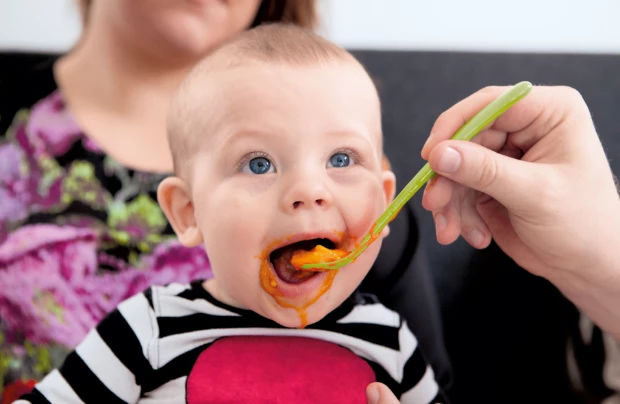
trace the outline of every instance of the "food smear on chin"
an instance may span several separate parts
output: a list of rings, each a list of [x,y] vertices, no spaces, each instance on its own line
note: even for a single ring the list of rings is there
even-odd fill
[[[299,328],[304,328],[308,325],[307,314],[307,308],[314,303],[331,288],[334,279],[337,274],[338,270],[332,270],[327,273],[317,292],[314,296],[310,296],[306,301],[299,303],[293,303],[287,300],[278,289],[278,283],[279,279],[275,273],[270,260],[270,254],[276,245],[281,244],[281,240],[277,240],[270,244],[258,257],[261,263],[259,277],[263,290],[270,294],[281,307],[294,309],[297,313],[300,319],[300,324]],[[337,251],[343,251],[346,256],[346,251],[342,250]]]
[[[299,250],[295,251],[291,259],[291,264],[300,271],[302,266],[302,265],[329,262],[334,261],[346,256],[348,252],[342,249],[330,249],[319,244],[310,250]],[[318,268],[310,268],[306,271],[327,271],[330,269]]]

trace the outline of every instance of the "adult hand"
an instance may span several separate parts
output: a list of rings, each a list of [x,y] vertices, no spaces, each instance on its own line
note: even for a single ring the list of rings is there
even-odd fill
[[[388,387],[384,384],[377,382],[375,382],[368,385],[366,391],[367,400],[368,404],[399,404],[399,400]]]
[[[492,239],[522,267],[551,281],[600,325],[620,339],[620,237],[620,200],[610,168],[592,122],[588,108],[578,92],[568,87],[534,87],[528,96],[516,104],[471,142],[446,140],[467,120],[507,88],[489,87],[475,93],[446,111],[437,118],[421,154],[440,175],[429,184],[423,198],[423,206],[434,213],[437,240],[443,244],[451,243],[460,235],[475,248],[485,248]]]

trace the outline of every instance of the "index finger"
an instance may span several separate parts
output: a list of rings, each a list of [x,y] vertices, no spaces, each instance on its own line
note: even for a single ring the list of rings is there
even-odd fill
[[[534,87],[530,93],[525,99],[518,102],[490,125],[494,130],[521,135],[510,140],[522,150],[526,150],[554,127],[561,122],[568,113],[574,110],[576,105],[581,104],[583,108],[576,108],[587,113],[587,108],[584,101],[576,90],[566,87]],[[444,112],[438,117],[422,150],[422,158],[427,159],[430,152],[438,143],[451,137],[456,131],[479,111],[509,88],[504,86],[491,86],[482,89],[462,100]]]

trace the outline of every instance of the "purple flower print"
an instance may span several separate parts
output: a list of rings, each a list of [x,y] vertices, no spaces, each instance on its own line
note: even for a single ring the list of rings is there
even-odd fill
[[[168,243],[164,243],[157,247],[153,254],[146,257],[141,263],[139,268],[130,268],[117,272],[107,272],[95,277],[90,277],[76,287],[76,292],[85,296],[84,303],[86,310],[98,320],[113,309],[122,301],[135,294],[140,292],[153,285],[163,285],[173,282],[186,283],[198,279],[209,279],[212,274],[206,254],[201,247],[187,248],[174,241]]]
[[[40,153],[44,153],[54,156],[65,153],[76,139],[80,137],[82,133],[80,129],[67,108],[60,92],[56,91],[33,106],[26,127],[26,132],[31,143],[36,151],[35,155],[38,157]]]
[[[94,325],[126,298],[145,289],[150,285],[174,282],[187,282],[200,278],[209,278],[211,274],[209,263],[203,248],[185,248],[176,241],[161,244],[135,268],[130,267],[117,272],[102,272],[97,270],[98,264],[107,258],[96,250],[96,234],[91,230],[67,226],[45,225],[25,226],[10,234],[6,241],[0,245],[0,315],[10,333],[7,337],[15,339],[24,337],[34,343],[59,343],[72,349]]]
[[[184,246],[177,241],[173,240],[166,243],[159,244],[152,253],[143,260],[139,266],[144,269],[137,271],[145,274],[146,286],[157,284],[162,285],[174,282],[186,283],[198,279],[207,279],[212,277],[212,271],[204,248],[201,246],[190,248]],[[133,294],[145,288],[138,284],[136,290],[128,290],[128,293]]]
[[[0,202],[0,223],[9,220],[19,220],[25,218],[27,211],[25,206],[29,203],[29,195],[26,191],[28,186],[28,178],[22,167],[23,152],[17,145],[10,143],[0,145]],[[3,238],[0,234],[0,243]]]
[[[17,331],[30,341],[36,343],[58,342],[69,347],[75,346],[95,323],[95,319],[84,308],[80,296],[74,292],[74,282],[79,283],[95,272],[96,267],[95,236],[90,230],[48,225],[25,226],[11,234],[0,247],[0,316],[6,324],[9,331],[14,330],[14,335],[9,334],[8,337],[18,338]]]

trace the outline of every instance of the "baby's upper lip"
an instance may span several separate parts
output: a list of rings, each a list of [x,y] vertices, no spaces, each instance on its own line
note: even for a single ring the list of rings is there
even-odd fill
[[[319,239],[327,239],[331,241],[337,248],[342,241],[338,231],[318,231],[316,232],[310,232],[298,233],[294,235],[284,238],[281,243],[274,245],[269,252],[270,253],[283,247],[299,242],[308,240]]]

